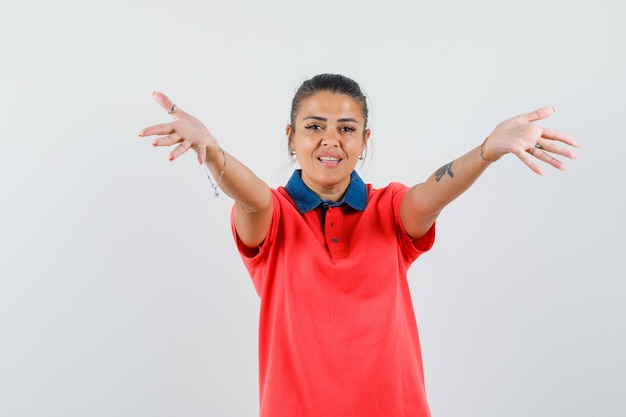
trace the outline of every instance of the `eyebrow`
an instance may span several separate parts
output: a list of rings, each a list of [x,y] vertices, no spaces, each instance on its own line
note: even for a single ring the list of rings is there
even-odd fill
[[[326,122],[327,120],[327,118],[312,115],[305,118],[303,119],[306,120],[311,119]],[[336,120],[338,121],[336,122],[352,122],[358,124],[358,122],[356,119],[352,118],[341,118]]]

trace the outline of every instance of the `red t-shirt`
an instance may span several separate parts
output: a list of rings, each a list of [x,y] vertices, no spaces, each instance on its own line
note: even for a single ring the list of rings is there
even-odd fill
[[[239,251],[261,300],[259,330],[260,417],[409,417],[430,417],[425,391],[419,337],[406,275],[409,266],[423,253],[431,248],[435,237],[435,226],[419,240],[412,240],[402,228],[399,211],[400,202],[408,187],[396,182],[379,190],[367,184],[367,206],[363,212],[345,205],[328,208],[323,219],[319,208],[300,214],[283,187],[273,190],[273,215],[267,237],[259,248],[252,249],[244,246],[234,233]]]

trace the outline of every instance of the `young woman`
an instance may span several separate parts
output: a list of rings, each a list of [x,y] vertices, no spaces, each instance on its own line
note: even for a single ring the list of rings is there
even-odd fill
[[[406,276],[409,266],[434,244],[436,219],[443,208],[470,187],[487,167],[506,153],[513,153],[534,172],[541,174],[537,159],[561,170],[565,168],[552,154],[574,159],[576,154],[558,143],[578,146],[570,136],[532,124],[551,115],[554,109],[547,107],[503,121],[480,145],[436,171],[425,182],[409,187],[395,182],[379,190],[363,182],[354,169],[363,156],[370,135],[366,100],[357,82],[338,74],[321,74],[304,82],[293,98],[290,123],[286,128],[290,153],[300,165],[286,185],[273,190],[233,156],[221,149],[217,141],[200,121],[180,109],[164,94],[154,93],[155,100],[174,117],[175,121],[144,128],[139,136],[156,136],[153,146],[176,146],[170,154],[170,161],[192,148],[197,153],[199,162],[207,165],[219,186],[235,201],[231,218],[235,242],[261,300],[259,337],[260,411],[261,417],[340,416],[430,416],[425,392],[419,338]]]

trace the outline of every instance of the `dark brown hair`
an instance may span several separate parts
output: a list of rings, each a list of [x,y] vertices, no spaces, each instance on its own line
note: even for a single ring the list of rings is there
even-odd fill
[[[368,111],[367,100],[358,83],[349,78],[342,75],[325,73],[317,75],[310,79],[303,82],[296,92],[292,101],[290,119],[292,127],[295,131],[295,119],[302,101],[320,92],[329,92],[339,94],[344,94],[355,99],[361,105],[364,122],[364,129],[367,129],[368,115]]]

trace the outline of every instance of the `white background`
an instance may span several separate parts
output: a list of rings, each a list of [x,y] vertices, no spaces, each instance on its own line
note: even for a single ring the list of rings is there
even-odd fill
[[[504,157],[439,217],[436,247],[412,266],[410,277],[422,340],[428,393],[433,416],[626,416],[623,394],[626,386],[625,212],[626,208],[624,115],[626,111],[626,35],[619,1],[375,1],[133,0],[100,2],[27,0],[0,5],[0,118],[2,129],[0,156],[0,410],[1,416],[254,416],[258,409],[256,348],[258,299],[236,252],[229,229],[230,200],[225,196],[214,199],[206,176],[191,153],[170,164],[166,149],[154,149],[136,134],[145,126],[170,120],[151,98],[152,90],[165,91],[182,108],[203,120],[226,148],[273,186],[283,185],[293,169],[288,160],[284,132],[293,93],[302,81],[320,72],[338,72],[358,80],[372,101],[373,148],[359,174],[379,188],[394,180],[410,184],[424,180],[432,171],[481,143],[497,123],[516,114],[553,104],[558,111],[542,124],[573,135],[581,142],[578,161],[567,161],[567,173],[549,169],[539,178],[512,156]]]

